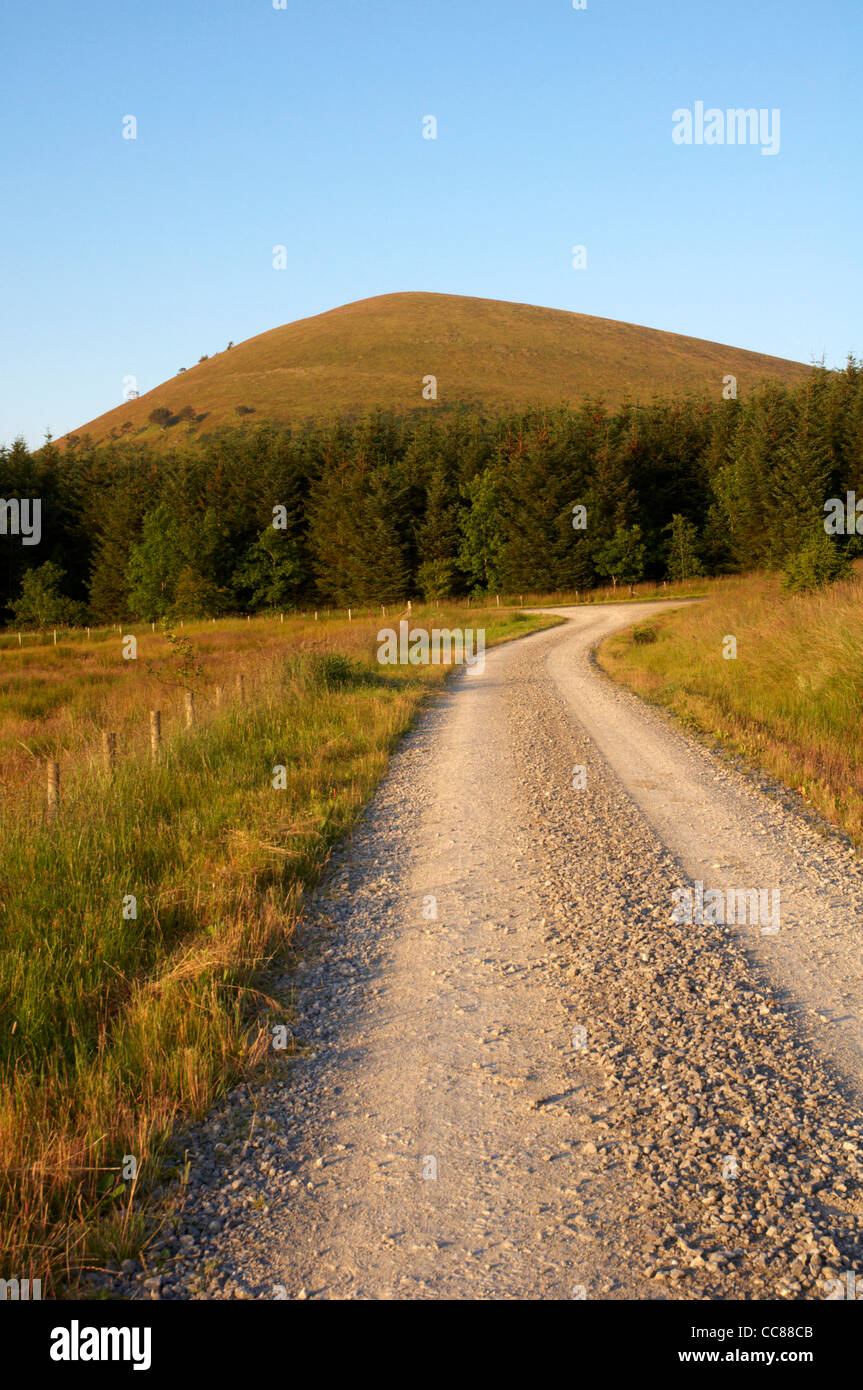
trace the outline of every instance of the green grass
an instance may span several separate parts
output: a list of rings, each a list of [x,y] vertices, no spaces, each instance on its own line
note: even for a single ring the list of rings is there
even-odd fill
[[[859,568],[853,579],[810,595],[783,597],[778,579],[761,576],[714,582],[704,603],[663,615],[605,639],[597,655],[602,668],[640,695],[669,709],[698,733],[714,739],[796,791],[822,815],[863,844],[863,631],[860,624],[863,584]],[[723,657],[724,638],[737,638],[737,659]]]
[[[140,1197],[155,1178],[167,1138],[180,1116],[198,1115],[245,1070],[284,1059],[267,1046],[273,1021],[286,1021],[264,992],[271,957],[289,951],[301,893],[319,877],[332,844],[350,828],[383,772],[390,752],[425,700],[446,678],[443,668],[381,667],[374,658],[374,622],[288,623],[187,625],[201,648],[204,680],[197,692],[197,725],[188,731],[166,706],[166,691],[143,662],[122,664],[117,635],[77,646],[77,669],[52,648],[32,650],[37,703],[28,702],[25,655],[11,649],[12,670],[0,669],[0,688],[14,732],[22,714],[36,721],[29,741],[61,759],[61,802],[53,820],[42,805],[44,765],[25,751],[5,785],[0,852],[0,1220],[4,1234],[0,1275],[41,1278],[47,1289],[59,1287],[90,1261],[136,1253],[148,1230]],[[508,639],[554,620],[449,609],[424,615],[449,626],[485,625],[488,643]],[[158,698],[165,709],[165,740],[160,758],[150,759],[143,713]],[[104,727],[124,730],[114,771],[100,765],[97,734]],[[240,652],[247,699],[214,699],[214,678],[227,684]],[[118,1170],[125,1154],[138,1159],[138,1181],[122,1182]],[[166,643],[151,638],[151,664],[158,672]],[[273,788],[273,768],[287,768],[287,788]],[[129,918],[129,894],[137,899],[137,916]],[[53,699],[41,703],[54,673]]]
[[[613,407],[626,399],[648,403],[655,397],[692,393],[719,399],[723,375],[735,374],[742,395],[763,378],[794,384],[812,374],[810,366],[681,335],[560,310],[494,300],[430,293],[401,293],[367,299],[273,329],[223,352],[219,343],[200,346],[212,356],[134,400],[122,404],[74,431],[100,441],[129,422],[123,437],[144,439],[158,447],[212,432],[217,425],[238,424],[237,406],[248,407],[247,422],[324,420],[365,414],[373,407],[391,408],[401,414],[466,405],[492,415],[531,405],[556,406],[601,396]],[[162,428],[147,421],[156,406],[177,413],[189,404],[199,419]],[[438,400],[424,403],[421,384],[429,372],[438,378]]]

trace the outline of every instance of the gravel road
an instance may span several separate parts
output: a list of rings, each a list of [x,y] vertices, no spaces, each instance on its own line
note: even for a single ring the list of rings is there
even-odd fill
[[[826,1298],[852,1272],[863,1275],[863,1164],[860,930],[863,874],[846,846],[680,733],[668,719],[612,685],[591,663],[590,649],[604,634],[658,610],[660,604],[567,609],[568,625],[489,651],[484,674],[460,673],[405,740],[357,830],[337,852],[301,926],[298,965],[277,986],[296,1008],[299,1055],[279,1054],[268,1078],[237,1089],[182,1141],[192,1160],[184,1209],[142,1270],[129,1267],[113,1289],[124,1298],[720,1298]],[[695,879],[709,887],[781,890],[781,929],[673,921],[674,893]]]

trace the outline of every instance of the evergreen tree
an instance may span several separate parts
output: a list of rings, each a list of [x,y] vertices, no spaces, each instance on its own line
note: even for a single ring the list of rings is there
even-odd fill
[[[270,525],[266,527],[248,549],[235,574],[235,586],[254,609],[288,607],[297,595],[303,578],[295,543],[290,536]]]

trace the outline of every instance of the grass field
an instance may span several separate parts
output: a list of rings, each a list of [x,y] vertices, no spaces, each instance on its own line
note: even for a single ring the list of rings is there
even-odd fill
[[[147,1230],[140,1199],[156,1171],[163,1142],[180,1115],[198,1115],[247,1068],[281,1056],[268,1047],[273,1023],[291,1023],[263,993],[267,961],[289,948],[303,889],[318,878],[332,844],[349,829],[385,768],[389,752],[446,673],[442,667],[384,667],[375,661],[377,620],[276,618],[186,625],[170,638],[139,629],[137,659],[124,661],[119,632],[78,633],[0,638],[0,1149],[1,1276],[40,1278],[45,1291],[62,1286],[87,1264],[138,1252]],[[474,609],[415,610],[413,625],[484,627],[489,645],[555,621]],[[45,803],[46,759],[58,762],[60,795],[56,812]],[[150,710],[161,712],[163,745],[155,759],[150,750]],[[117,735],[116,765],[103,761],[102,734]],[[194,725],[186,728],[186,691],[195,693]],[[135,1157],[138,1178],[122,1177],[125,1156]],[[274,787],[273,769],[286,768],[285,789]]]
[[[641,582],[632,586],[633,591],[630,595],[629,586],[624,584],[612,585],[581,591],[522,594],[502,597],[500,602],[505,606],[524,608],[549,607],[562,607],[616,603],[635,603],[649,601],[666,601],[705,597],[716,580],[696,579],[663,583]]]
[[[859,619],[863,605],[863,573],[859,566],[853,579],[807,596],[782,597],[778,579],[762,576],[712,582],[705,602],[661,616],[606,639],[599,651],[599,663],[609,674],[649,700],[667,707],[698,732],[715,739],[800,793],[820,814],[863,844],[863,630]],[[736,637],[737,659],[723,657],[724,638]]]
[[[224,351],[224,344],[200,344],[209,360],[184,364],[188,369],[76,429],[97,441],[125,428],[124,436],[164,447],[211,432],[215,427],[239,422],[325,420],[366,414],[372,404],[404,414],[466,405],[492,415],[531,405],[578,404],[588,396],[603,397],[610,405],[690,393],[719,399],[725,374],[735,375],[742,396],[762,379],[799,384],[811,374],[811,366],[660,330],[545,307],[445,294],[401,293],[363,300],[275,328]],[[163,428],[147,421],[156,406],[177,414],[189,405],[196,418]],[[438,378],[437,400],[423,401],[423,381],[430,374]]]

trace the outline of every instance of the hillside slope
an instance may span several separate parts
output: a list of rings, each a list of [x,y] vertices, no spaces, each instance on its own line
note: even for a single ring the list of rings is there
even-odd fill
[[[612,406],[626,397],[643,402],[655,395],[690,392],[719,397],[724,375],[734,374],[741,394],[764,377],[794,384],[812,370],[803,364],[649,328],[565,311],[507,302],[429,293],[399,293],[363,300],[265,332],[190,368],[135,399],[117,406],[76,431],[98,440],[118,434],[167,442],[201,434],[241,418],[301,421],[362,413],[379,405],[404,413],[466,405],[492,413],[529,404],[577,403],[587,396],[602,395]],[[158,406],[170,411],[175,420],[164,428],[147,420]],[[423,380],[431,374],[437,378],[437,401],[423,400]],[[187,419],[175,419],[186,408]]]

